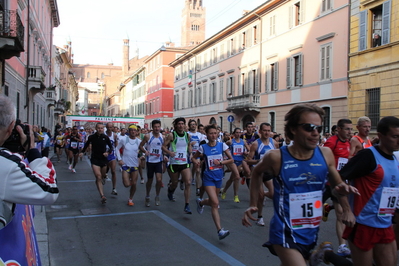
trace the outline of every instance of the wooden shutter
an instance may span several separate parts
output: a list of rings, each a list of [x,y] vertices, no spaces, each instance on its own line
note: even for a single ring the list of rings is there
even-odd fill
[[[278,89],[278,62],[275,62],[274,65],[274,73],[273,80],[274,78],[273,82],[273,86],[272,90],[277,91]]]
[[[359,51],[362,51],[366,49],[367,35],[367,10],[366,10],[359,12]]]
[[[286,84],[287,82],[286,87],[289,88],[291,87],[291,58],[287,58],[287,69]]]
[[[381,45],[388,44],[390,41],[390,29],[391,9],[391,0],[390,0],[383,2],[383,6],[382,17],[383,15],[382,22],[382,36]]]

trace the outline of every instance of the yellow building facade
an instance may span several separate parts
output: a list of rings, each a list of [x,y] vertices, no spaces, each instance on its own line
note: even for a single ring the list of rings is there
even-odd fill
[[[375,132],[378,121],[385,116],[395,116],[399,117],[399,6],[399,0],[351,0],[350,40],[349,69],[349,82],[348,105],[349,117],[354,123],[358,117],[366,115],[372,120],[372,132]]]

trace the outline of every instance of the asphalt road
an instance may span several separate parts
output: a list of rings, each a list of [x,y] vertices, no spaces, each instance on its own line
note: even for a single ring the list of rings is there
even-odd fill
[[[226,238],[219,241],[209,207],[205,207],[204,213],[200,215],[196,212],[195,193],[195,186],[192,186],[190,203],[193,214],[189,215],[183,212],[184,204],[183,192],[178,187],[175,193],[176,202],[168,201],[166,185],[161,191],[161,206],[154,206],[155,186],[152,190],[151,199],[151,207],[145,207],[145,184],[139,184],[134,198],[135,206],[131,207],[127,205],[129,189],[122,186],[121,173],[117,170],[117,197],[110,194],[112,187],[110,180],[105,184],[105,193],[108,199],[106,204],[102,206],[94,181],[94,177],[88,160],[85,156],[77,165],[75,174],[69,171],[64,156],[60,164],[52,157],[57,173],[60,195],[56,203],[46,207],[46,214],[48,227],[49,265],[54,266],[87,265],[161,265],[165,266],[188,265],[280,265],[278,258],[261,246],[268,238],[269,222],[273,212],[271,201],[267,201],[264,207],[264,217],[266,226],[262,227],[255,225],[249,228],[242,226],[241,221],[244,211],[249,206],[249,194],[246,185],[240,185],[239,195],[241,203],[234,203],[232,187],[228,192],[226,199],[220,201],[220,213],[222,226],[232,233]],[[328,222],[322,222],[318,242],[331,241],[337,248],[337,241],[335,235],[335,214],[331,213]],[[165,186],[169,180],[167,172],[162,176]],[[226,180],[230,174],[226,174]]]

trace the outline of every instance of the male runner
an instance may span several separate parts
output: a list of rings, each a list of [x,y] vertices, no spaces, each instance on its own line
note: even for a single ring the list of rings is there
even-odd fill
[[[316,246],[317,236],[322,214],[322,193],[328,173],[331,182],[343,208],[343,221],[349,226],[353,226],[355,220],[345,196],[348,192],[357,193],[356,189],[344,183],[336,170],[334,158],[330,148],[318,147],[319,135],[322,130],[322,124],[324,112],[321,108],[313,104],[300,104],[294,106],[285,116],[285,134],[294,141],[293,145],[281,147],[280,150],[271,150],[264,155],[262,159],[253,170],[250,191],[250,206],[245,212],[242,222],[244,226],[251,226],[250,220],[258,221],[251,215],[258,211],[257,204],[264,174],[273,177],[274,193],[273,199],[274,207],[274,216],[270,222],[269,241],[266,245],[274,255],[278,256],[284,266],[290,265],[305,266],[311,250]],[[344,258],[337,256],[339,260]]]
[[[399,163],[392,152],[399,150],[399,119],[392,116],[381,118],[377,126],[377,132],[379,140],[379,145],[370,147],[359,151],[340,171],[341,177],[350,181],[360,191],[360,196],[354,195],[351,199],[351,206],[356,218],[356,223],[353,228],[349,227],[345,229],[343,237],[348,240],[352,254],[352,258],[354,265],[363,266],[369,266],[373,265],[373,261],[378,265],[386,265],[393,266],[397,265],[397,245],[394,232],[392,228],[392,217],[397,206],[399,190]]]
[[[76,172],[75,168],[78,161],[80,146],[79,142],[80,144],[82,141],[82,137],[78,131],[78,130],[77,126],[73,126],[71,134],[70,133],[67,137],[67,141],[69,142],[68,154],[69,166],[69,171],[70,169],[73,173],[77,173]]]
[[[101,198],[101,203],[104,204],[106,203],[107,199],[104,194],[103,190],[103,186],[105,182],[104,176],[105,178],[106,167],[108,162],[107,158],[113,148],[112,144],[109,138],[104,133],[104,125],[100,122],[96,124],[96,133],[88,137],[88,140],[79,155],[79,156],[83,156],[84,153],[91,143],[91,151],[92,153],[90,158],[92,169],[96,179],[96,185]]]
[[[192,146],[192,154],[193,154],[197,151],[199,147],[199,143],[204,139],[204,137],[201,133],[197,131],[197,123],[192,118],[188,123],[189,129],[188,133],[190,137],[190,141]],[[201,178],[201,167],[196,164],[193,164],[192,171],[192,184],[197,186],[196,187],[196,193],[198,197],[199,193],[199,192],[202,185]]]
[[[145,203],[146,207],[150,207],[150,193],[153,181],[154,174],[156,178],[156,190],[155,205],[158,206],[160,205],[160,200],[159,196],[160,192],[162,186],[163,158],[162,146],[164,142],[164,138],[160,132],[161,128],[161,124],[160,120],[153,120],[151,123],[152,131],[144,136],[139,148],[144,153],[146,157],[147,173],[146,194]]]
[[[130,206],[134,206],[133,197],[136,191],[138,175],[139,161],[138,157],[140,142],[142,141],[137,137],[138,133],[138,129],[136,125],[130,125],[128,129],[129,136],[121,140],[116,148],[116,155],[118,159],[119,164],[122,168],[122,175],[123,183],[126,188],[130,186],[130,192],[128,202],[127,204]],[[120,154],[120,149],[123,148],[123,155]]]
[[[113,195],[117,195],[116,186],[116,163],[115,148],[118,144],[117,134],[115,133],[114,132],[114,126],[112,122],[108,122],[106,125],[107,130],[106,134],[109,138],[112,144],[113,148],[110,154],[109,154],[107,158],[108,162],[107,167],[111,172],[112,180],[112,189],[111,194]]]
[[[182,179],[185,184],[184,193],[185,199],[185,203],[184,212],[187,214],[192,214],[189,204],[190,196],[191,173],[189,160],[192,153],[191,147],[188,134],[184,130],[186,122],[185,118],[179,117],[174,120],[173,123],[174,131],[167,136],[164,143],[162,147],[163,152],[169,155],[170,164],[168,168],[167,168],[171,181],[170,185],[168,189],[168,197],[170,201],[175,201],[174,192],[178,184],[180,174]]]
[[[358,134],[352,137],[350,141],[350,153],[349,158],[352,158],[359,151],[365,148],[371,147],[373,145],[372,144],[368,136],[371,129],[371,121],[368,117],[364,116],[358,118],[357,124],[356,128],[358,129]]]
[[[340,119],[337,123],[337,134],[332,136],[325,142],[324,147],[328,147],[332,150],[335,160],[337,170],[340,171],[344,165],[348,162],[350,147],[350,141],[352,129],[352,124],[351,120],[347,119]],[[341,256],[350,256],[350,249],[347,247],[346,242],[342,237],[343,232],[346,226],[341,222],[342,212],[342,208],[338,202],[337,198],[333,196],[329,183],[327,183],[325,191],[323,194],[323,203],[330,197],[333,202],[333,206],[335,210],[336,216],[336,233],[338,238],[339,246],[337,254]],[[323,221],[327,220],[328,214],[330,207],[328,203],[323,204]]]
[[[272,131],[271,130],[271,125],[268,123],[262,123],[259,128],[260,138],[256,139],[251,145],[246,161],[250,165],[255,165],[259,163],[262,159],[266,152],[270,150],[277,149],[279,144],[270,136]],[[256,224],[260,226],[265,226],[264,222],[262,214],[263,214],[263,204],[265,196],[269,198],[273,198],[273,184],[271,176],[263,175],[263,183],[269,191],[265,194],[263,189],[263,185],[261,183],[261,187],[257,206],[258,208],[258,218]]]

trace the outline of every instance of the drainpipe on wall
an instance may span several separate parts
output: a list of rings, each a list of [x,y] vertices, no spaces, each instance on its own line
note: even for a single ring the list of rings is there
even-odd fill
[[[28,82],[29,78],[29,74],[30,54],[30,36],[29,32],[30,28],[29,24],[30,20],[30,0],[27,0],[27,13],[28,11],[27,18],[27,48],[26,52],[27,56],[26,75],[26,99],[26,103],[24,108],[28,109],[27,110],[27,118],[26,120],[29,125],[30,120],[29,117],[30,119],[29,96],[29,86]]]

